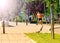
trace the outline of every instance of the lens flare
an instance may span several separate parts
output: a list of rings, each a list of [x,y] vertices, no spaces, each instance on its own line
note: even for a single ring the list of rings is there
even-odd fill
[[[6,6],[7,2],[6,0],[0,0],[0,7],[3,8]]]

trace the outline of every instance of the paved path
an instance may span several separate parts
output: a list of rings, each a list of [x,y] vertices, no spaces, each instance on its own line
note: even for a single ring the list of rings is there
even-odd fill
[[[20,23],[16,26],[15,23],[12,22],[10,24],[11,25],[10,27],[6,27],[5,31],[6,31],[6,34],[2,34],[2,31],[3,30],[2,27],[0,27],[0,43],[37,43],[28,37],[24,33],[32,33],[32,32],[35,32],[38,31],[41,28],[41,25],[36,25],[36,24],[28,24],[27,27],[25,23]],[[43,24],[43,30],[41,32],[43,32],[43,33],[50,33],[49,29],[50,29],[50,24],[47,25],[46,24]],[[55,33],[57,33],[60,34],[60,25],[59,24],[55,24],[55,27],[56,29],[55,29]],[[11,27],[11,26],[13,26]]]
[[[16,33],[18,34],[13,33],[9,34],[11,33],[7,34],[0,34],[0,43],[36,43],[34,41],[29,38],[25,35],[21,33]]]

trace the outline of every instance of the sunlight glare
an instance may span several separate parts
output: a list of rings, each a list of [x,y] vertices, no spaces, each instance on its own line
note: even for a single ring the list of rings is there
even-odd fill
[[[0,0],[0,7],[2,8],[6,7],[7,1],[5,0]]]

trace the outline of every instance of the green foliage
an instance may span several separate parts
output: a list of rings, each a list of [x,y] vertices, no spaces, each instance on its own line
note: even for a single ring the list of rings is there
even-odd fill
[[[26,35],[27,35],[32,39],[35,41],[37,42],[35,43],[60,43],[60,35],[56,34],[55,35],[55,39],[53,39],[51,38],[51,34],[45,33],[26,33]]]
[[[54,9],[53,7],[54,18],[58,15],[56,14],[60,12],[59,0],[51,0],[53,1]],[[43,2],[45,1],[46,3],[46,11],[43,16],[43,17],[46,16],[50,15],[50,0],[40,0]],[[25,0],[25,2],[31,2],[36,0]]]
[[[22,22],[22,18],[19,16],[17,16],[17,20],[18,22]],[[16,22],[16,19],[15,20]]]
[[[54,2],[52,3],[54,6],[54,10],[53,8],[54,12],[54,16],[55,15],[58,13],[59,9],[58,3],[59,5],[58,0],[51,0]],[[46,0],[46,14],[50,14],[50,0]]]
[[[25,0],[25,2],[31,2],[35,0],[33,0]]]
[[[58,11],[60,11],[58,5],[58,0],[52,0],[54,5],[54,14],[57,14]],[[45,0],[46,1],[46,15],[49,15],[50,13],[50,0]],[[35,0],[26,0],[24,1],[29,2],[33,1]],[[41,0],[43,1],[45,1],[43,0]]]
[[[46,0],[46,15],[49,15],[50,13],[50,1],[48,0]]]

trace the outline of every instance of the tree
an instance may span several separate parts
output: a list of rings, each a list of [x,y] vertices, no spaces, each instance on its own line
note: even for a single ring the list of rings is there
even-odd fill
[[[51,0],[50,3],[50,8],[51,20],[51,29],[52,39],[54,39],[54,2],[55,4],[54,0]]]
[[[36,14],[38,10],[40,13],[44,13],[44,6],[45,8],[44,4],[46,3],[38,0],[34,0],[36,1],[27,2],[26,5],[26,9],[27,9],[31,12],[29,13],[33,15],[33,16],[34,21],[36,18]]]
[[[18,23],[17,19],[18,15],[23,7],[23,6],[25,2],[25,0],[18,0],[17,2],[16,13],[15,11],[16,19],[16,25],[18,25]]]

